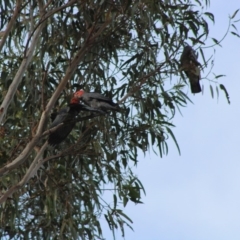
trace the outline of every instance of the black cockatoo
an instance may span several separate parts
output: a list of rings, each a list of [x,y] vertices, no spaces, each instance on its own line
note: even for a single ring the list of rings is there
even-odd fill
[[[199,69],[200,64],[197,60],[197,58],[193,49],[189,46],[185,46],[182,54],[180,59],[181,65],[181,70],[183,70],[189,79],[192,93],[197,93],[201,92],[201,87],[199,82],[200,80],[200,67]]]
[[[118,104],[114,103],[111,99],[102,95],[103,94],[93,92],[89,93],[86,92],[82,89],[75,93],[78,98],[82,100],[85,104],[92,108],[104,111],[105,112],[107,112],[109,110],[116,111],[120,111]]]
[[[51,128],[52,128],[60,124],[60,123],[64,123],[64,124],[60,126],[57,130],[49,134],[48,144],[54,146],[60,143],[67,137],[74,127],[76,123],[75,120],[74,122],[76,116],[78,115],[80,111],[88,111],[98,113],[103,113],[103,112],[81,104],[79,103],[79,99],[76,95],[76,92],[73,97],[71,99],[70,103],[67,107],[63,108],[57,113],[52,113],[51,117],[53,121],[50,127]]]

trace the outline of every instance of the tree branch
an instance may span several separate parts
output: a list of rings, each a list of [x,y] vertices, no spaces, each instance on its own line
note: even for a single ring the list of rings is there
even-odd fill
[[[5,30],[0,43],[0,51],[1,51],[4,45],[7,38],[7,37],[11,31],[13,27],[16,20],[17,19],[20,12],[22,1],[23,0],[17,0],[16,3],[16,7],[14,11],[13,15],[7,26],[6,30]]]
[[[0,177],[6,174],[10,171],[14,169],[18,166],[23,163],[25,159],[29,156],[30,152],[34,147],[38,141],[39,141],[40,137],[39,135],[36,135],[27,145],[20,155],[10,163],[6,165],[0,169]]]
[[[40,35],[44,26],[45,25],[41,24],[35,33],[30,47],[25,58],[23,60],[12,82],[4,99],[0,107],[0,124],[3,123],[4,117],[5,116],[8,109],[9,105],[11,102],[22,79],[22,77],[28,66],[33,57],[33,53],[37,44]]]
[[[33,161],[30,166],[26,173],[22,179],[19,183],[13,186],[1,196],[0,200],[0,204],[1,204],[6,201],[8,197],[12,195],[12,194],[18,190],[28,182],[30,178],[34,176],[39,168],[40,168],[43,163],[43,159],[41,159],[44,152],[48,145],[48,144],[47,140],[44,145],[43,145],[41,149],[38,153]]]

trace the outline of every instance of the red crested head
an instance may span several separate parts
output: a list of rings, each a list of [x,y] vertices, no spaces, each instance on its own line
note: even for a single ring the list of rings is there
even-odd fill
[[[74,97],[79,99],[80,98],[82,97],[84,93],[85,93],[83,89],[80,90],[74,93]]]
[[[71,99],[70,103],[73,104],[79,104],[79,98],[78,98],[74,96],[71,98]]]

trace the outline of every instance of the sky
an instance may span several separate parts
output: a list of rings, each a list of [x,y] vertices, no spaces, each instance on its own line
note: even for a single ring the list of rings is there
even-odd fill
[[[226,87],[229,93],[231,102],[230,106],[221,90],[219,98],[212,99],[209,88],[209,83],[206,79],[201,82],[204,86],[204,94],[190,95],[194,104],[189,103],[187,107],[182,109],[182,116],[178,113],[174,119],[175,128],[173,130],[181,149],[181,155],[179,155],[176,147],[172,141],[168,141],[169,151],[168,155],[161,158],[153,153],[147,153],[145,157],[140,154],[138,166],[133,170],[142,182],[147,193],[142,200],[144,204],[128,204],[124,211],[133,221],[133,231],[125,227],[125,240],[131,240],[135,239],[143,240],[240,240],[240,128],[240,57],[240,39],[229,34],[222,44],[222,48],[217,48],[213,72],[227,75],[220,80]],[[210,36],[219,39],[225,34],[228,23],[228,16],[233,14],[236,9],[240,8],[240,1],[227,1],[211,0],[211,7],[207,10],[215,14],[215,25],[210,26]],[[107,240],[114,239],[107,225],[102,222],[104,235]],[[120,229],[116,234],[116,239],[122,239]],[[235,25],[240,29],[240,22]],[[239,12],[236,19],[240,19]]]

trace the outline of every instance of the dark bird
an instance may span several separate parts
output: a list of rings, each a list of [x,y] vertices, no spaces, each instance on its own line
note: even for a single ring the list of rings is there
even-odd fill
[[[86,92],[82,89],[75,93],[78,98],[82,100],[85,104],[94,109],[96,109],[104,111],[105,113],[109,110],[116,111],[120,111],[118,104],[114,103],[111,99],[102,95],[103,94],[93,92],[89,93]]]
[[[76,92],[73,97],[71,99],[70,104],[66,107],[61,109],[59,112],[51,114],[52,123],[50,127],[51,128],[55,127],[61,123],[64,123],[57,130],[49,134],[48,144],[54,146],[62,142],[67,137],[74,127],[76,123],[75,118],[79,113],[81,111],[85,111],[101,113],[102,114],[103,112],[92,108],[81,104],[79,103],[79,99],[76,95]]]
[[[197,58],[193,49],[189,46],[185,46],[182,54],[180,59],[181,65],[181,70],[183,70],[189,79],[192,93],[197,93],[201,92],[201,87],[199,82],[200,80],[200,67],[199,69],[200,64],[197,60]]]

